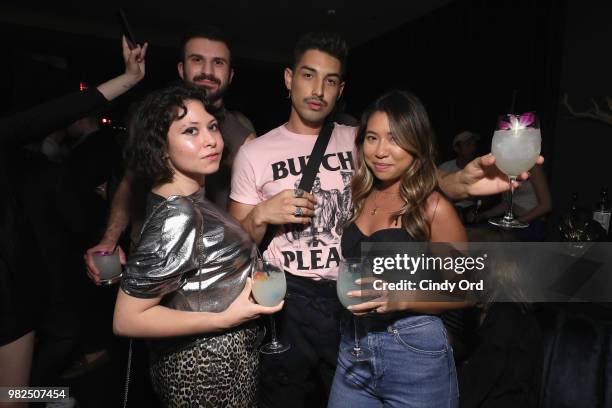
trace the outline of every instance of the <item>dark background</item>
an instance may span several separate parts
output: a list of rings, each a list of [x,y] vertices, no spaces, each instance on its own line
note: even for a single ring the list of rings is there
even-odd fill
[[[177,79],[177,53],[173,46],[182,27],[199,22],[217,24],[233,36],[235,78],[225,102],[229,107],[247,114],[260,135],[288,120],[289,106],[282,73],[298,35],[309,30],[335,30],[346,36],[351,48],[345,96],[348,111],[357,117],[369,102],[392,87],[412,90],[425,102],[438,137],[439,162],[452,158],[451,138],[467,128],[481,134],[481,154],[488,151],[497,114],[507,113],[516,94],[515,112],[536,111],[542,119],[542,149],[554,207],[549,223],[548,240],[557,240],[558,217],[569,210],[571,193],[579,193],[579,205],[592,209],[598,200],[600,188],[612,184],[612,127],[598,122],[571,118],[561,100],[566,92],[577,111],[591,108],[591,97],[605,110],[605,95],[612,95],[612,3],[598,0],[373,0],[249,1],[245,0],[160,2],[150,4],[143,0],[127,0],[122,2],[138,39],[150,41],[146,78],[134,89],[111,104],[106,115],[120,124],[130,104],[151,90]],[[115,16],[117,2],[54,1],[41,4],[6,0],[0,3],[0,116],[78,89],[80,80],[94,86],[123,72],[119,38],[121,32]],[[576,406],[604,406],[610,395],[610,308],[584,303],[561,305],[537,305],[547,358],[543,378],[543,407]],[[112,364],[70,384],[81,407],[117,406],[120,402],[126,364],[126,339],[119,339],[111,351]],[[130,406],[156,406],[148,381],[146,351],[141,342],[136,342],[130,387]],[[526,338],[525,332],[502,314],[503,339]],[[486,365],[494,368],[498,359],[488,358]],[[510,362],[516,355],[504,353]],[[73,271],[85,279],[78,267]]]
[[[435,6],[406,10],[405,18],[392,2],[355,2],[329,1],[336,11],[332,17],[320,1],[310,6],[297,2],[291,7],[282,8],[268,20],[258,22],[271,12],[244,1],[226,2],[223,11],[235,3],[235,15],[247,15],[252,25],[244,27],[244,21],[224,20],[195,16],[188,1],[176,6],[183,8],[169,13],[167,25],[161,10],[152,22],[151,11],[133,5],[126,8],[137,37],[152,38],[147,60],[147,77],[135,90],[120,98],[109,109],[109,114],[116,122],[121,120],[128,105],[151,90],[177,78],[176,67],[177,58],[171,37],[157,33],[177,32],[182,26],[180,12],[189,23],[205,22],[235,29],[235,78],[226,100],[229,107],[244,112],[252,121],[260,135],[288,120],[289,108],[282,73],[293,43],[300,32],[310,29],[331,29],[346,35],[351,45],[345,96],[348,112],[358,117],[365,106],[384,91],[394,88],[410,89],[423,100],[430,114],[438,137],[439,161],[452,158],[451,141],[456,133],[468,128],[482,135],[481,148],[483,153],[488,150],[496,116],[509,110],[513,96],[516,91],[516,112],[534,110],[541,116],[545,167],[552,191],[554,211],[550,224],[549,239],[556,239],[556,223],[559,215],[569,210],[571,192],[578,192],[581,206],[592,207],[598,202],[600,187],[610,185],[612,127],[596,122],[571,118],[561,101],[564,93],[568,93],[572,104],[578,110],[587,110],[593,97],[604,110],[606,94],[612,94],[612,57],[610,51],[612,6],[596,0],[502,1],[457,0],[436,2]],[[0,21],[0,34],[3,58],[0,67],[0,112],[5,113],[23,108],[78,87],[80,79],[94,85],[122,72],[118,25],[114,27],[114,7],[104,4],[75,7],[60,2],[52,8],[48,6],[27,13],[14,4]],[[300,19],[300,7],[304,8],[308,18]],[[105,24],[106,31],[95,25],[96,19]],[[325,14],[317,20],[315,12]],[[214,10],[215,5],[201,3]]]

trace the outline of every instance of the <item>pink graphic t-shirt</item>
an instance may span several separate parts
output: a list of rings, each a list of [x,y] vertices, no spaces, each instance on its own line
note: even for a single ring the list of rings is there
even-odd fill
[[[350,215],[351,205],[350,183],[354,169],[353,154],[356,128],[336,124],[311,191],[317,199],[318,203],[315,208],[315,215],[310,225],[289,224],[280,226],[263,256],[281,259],[287,271],[295,275],[318,279],[336,279],[339,262],[341,258],[340,241],[343,225]],[[230,199],[240,203],[254,205],[266,200],[286,189],[293,189],[297,187],[310,154],[316,141],[317,135],[304,135],[291,132],[283,125],[241,147],[234,161]]]

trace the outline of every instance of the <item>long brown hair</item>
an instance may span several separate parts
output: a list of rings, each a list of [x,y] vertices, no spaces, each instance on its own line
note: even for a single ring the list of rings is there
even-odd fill
[[[352,180],[352,195],[354,208],[352,217],[350,221],[355,221],[363,209],[365,200],[372,192],[376,183],[375,176],[365,163],[363,148],[368,122],[373,113],[378,112],[386,113],[389,122],[391,132],[398,146],[410,153],[414,157],[414,161],[400,179],[400,195],[405,203],[399,211],[393,215],[401,218],[402,225],[414,240],[427,240],[430,235],[430,227],[426,217],[427,200],[437,187],[436,167],[434,162],[435,150],[435,137],[426,111],[422,103],[415,95],[405,91],[393,90],[380,97],[366,110],[362,116],[356,140],[356,170]]]

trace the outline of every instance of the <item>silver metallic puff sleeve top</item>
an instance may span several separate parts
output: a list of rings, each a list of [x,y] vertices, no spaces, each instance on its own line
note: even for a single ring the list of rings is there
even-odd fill
[[[218,209],[204,197],[203,189],[189,196],[172,196],[167,199],[153,193],[149,194],[147,217],[143,227],[139,243],[128,259],[120,288],[129,295],[140,298],[162,297],[161,305],[177,310],[190,311],[220,312],[226,309],[242,291],[256,260],[256,246],[237,221],[226,213]]]

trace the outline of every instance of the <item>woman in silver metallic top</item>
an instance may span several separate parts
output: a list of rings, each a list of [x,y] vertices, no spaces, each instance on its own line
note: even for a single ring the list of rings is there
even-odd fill
[[[211,114],[201,91],[180,84],[151,94],[142,102],[133,119],[127,151],[128,166],[136,174],[153,180],[153,187],[149,197],[147,218],[143,227],[139,244],[128,260],[115,307],[114,332],[119,335],[149,338],[152,353],[151,372],[154,388],[165,406],[255,407],[257,402],[258,343],[260,328],[253,320],[264,314],[274,313],[282,308],[282,302],[274,307],[263,307],[252,302],[250,274],[256,257],[256,247],[237,222],[203,197],[204,176],[215,172],[219,166],[223,144],[217,121]]]

